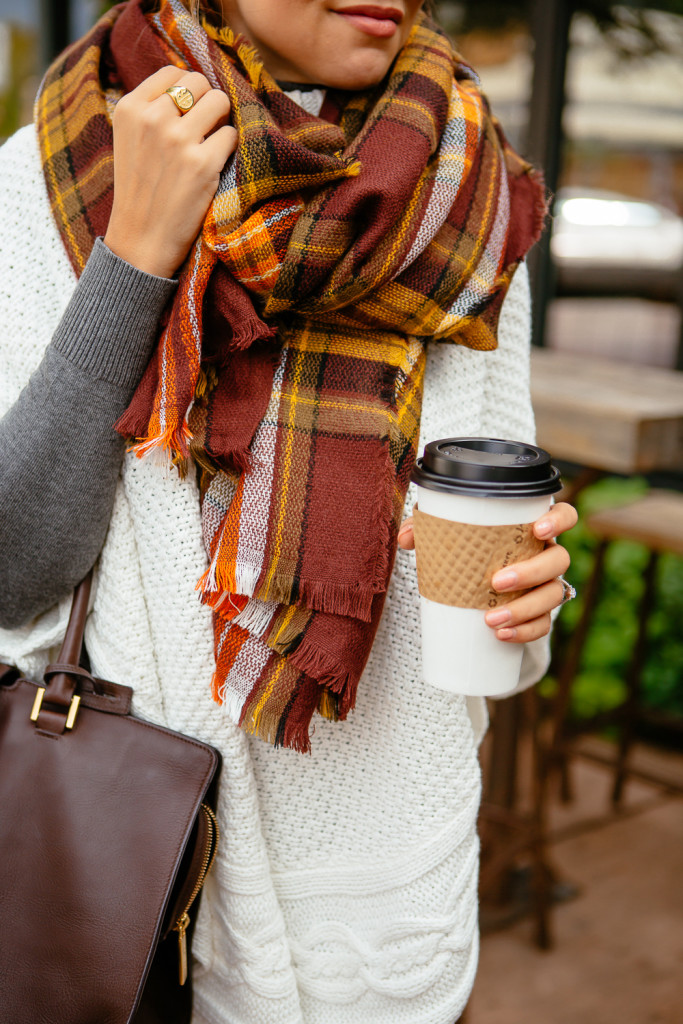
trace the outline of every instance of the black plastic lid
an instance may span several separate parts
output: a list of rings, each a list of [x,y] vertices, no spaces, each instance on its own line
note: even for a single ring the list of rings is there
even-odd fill
[[[461,437],[433,441],[425,446],[423,458],[418,459],[411,475],[412,480],[421,486],[430,489],[473,496],[518,497],[531,497],[553,493],[561,488],[560,472],[551,464],[549,453],[538,447],[520,442],[478,437]]]

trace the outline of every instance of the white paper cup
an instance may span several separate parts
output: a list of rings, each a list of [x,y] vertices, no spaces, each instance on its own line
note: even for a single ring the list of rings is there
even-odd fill
[[[551,493],[560,487],[559,474],[550,464],[548,453],[533,446],[496,439],[456,438],[434,442],[426,447],[424,459],[419,460],[413,478],[417,484],[418,506],[421,513],[451,522],[493,527],[534,522],[549,509]],[[423,679],[429,684],[447,692],[475,696],[501,695],[514,689],[519,681],[523,645],[501,641],[485,621],[486,609],[442,604],[421,595]],[[474,456],[467,456],[464,465],[447,466],[444,460],[453,449],[466,449],[473,445]],[[425,464],[436,446],[439,453],[436,463],[441,470],[454,470],[457,476],[432,475]],[[507,469],[499,463],[504,446],[514,446],[517,464]],[[533,457],[537,463],[538,478],[534,484],[531,472],[521,473],[521,481],[499,479],[507,475],[513,479],[517,470],[528,470]],[[526,465],[519,454],[520,447],[528,453]],[[497,479],[485,480],[490,470]],[[497,463],[493,467],[486,464],[490,457]],[[420,552],[417,544],[416,556],[419,561]],[[463,471],[469,479],[457,475]],[[533,494],[534,488],[545,493]],[[487,446],[496,449],[489,453]]]

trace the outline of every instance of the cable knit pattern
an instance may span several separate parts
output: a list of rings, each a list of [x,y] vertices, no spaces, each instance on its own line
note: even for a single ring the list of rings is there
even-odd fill
[[[205,568],[196,485],[157,464],[126,457],[106,543],[99,564],[86,641],[96,673],[134,686],[137,712],[216,744],[224,755],[219,810],[224,839],[204,897],[195,942],[196,1024],[453,1024],[467,1001],[476,968],[477,811],[480,785],[476,748],[486,723],[483,700],[454,697],[427,688],[420,679],[419,606],[412,553],[399,552],[380,629],[359,689],[357,709],[345,723],[317,722],[310,758],[249,739],[229,722],[209,696],[213,649],[210,613],[196,598],[195,583]],[[0,345],[0,414],[13,403],[48,343],[75,283],[47,204],[33,128],[21,130],[0,152],[2,262],[0,266],[0,314],[4,329]],[[528,292],[525,269],[519,270],[503,308],[498,351],[482,353],[451,345],[432,345],[428,356],[421,440],[470,433],[534,440],[528,392]],[[17,661],[26,672],[38,673],[64,630],[68,601],[21,630],[0,633],[0,656]],[[523,686],[542,674],[547,645],[537,642],[525,652]]]

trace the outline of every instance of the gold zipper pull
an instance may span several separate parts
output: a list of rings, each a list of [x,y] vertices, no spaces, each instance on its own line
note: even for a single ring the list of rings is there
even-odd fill
[[[185,912],[178,921],[174,929],[178,931],[179,969],[179,982],[181,986],[185,985],[188,975],[187,946],[186,931],[190,923],[189,915]]]
[[[177,921],[173,928],[178,934],[179,968],[179,981],[181,986],[185,985],[188,975],[188,963],[186,931],[190,924],[190,918],[188,913],[200,891],[213,862],[219,842],[219,829],[214,812],[206,804],[201,804],[200,809],[205,815],[207,826],[208,847],[205,851],[202,866],[184,911]]]

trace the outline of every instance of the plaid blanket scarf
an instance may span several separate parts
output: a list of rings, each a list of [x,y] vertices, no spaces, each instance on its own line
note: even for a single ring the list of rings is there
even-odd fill
[[[515,267],[540,232],[544,210],[542,184],[509,147],[489,112],[472,71],[460,61],[444,34],[422,15],[382,85],[363,93],[328,92],[320,118],[309,115],[285,95],[243,38],[193,20],[179,0],[131,0],[107,13],[87,36],[64,53],[46,75],[36,104],[45,178],[54,215],[76,274],[82,272],[95,238],[107,229],[113,186],[111,111],[118,97],[167,63],[199,71],[229,95],[239,142],[179,277],[177,294],[163,321],[157,349],[118,430],[135,439],[138,455],[164,448],[183,473],[192,461],[200,472],[201,514],[209,568],[198,584],[202,600],[213,607],[216,663],[212,692],[236,723],[269,742],[309,751],[309,726],[315,710],[331,719],[347,717],[378,625],[396,550],[396,540],[418,437],[426,341],[433,338],[485,350],[495,348],[498,314]]]

